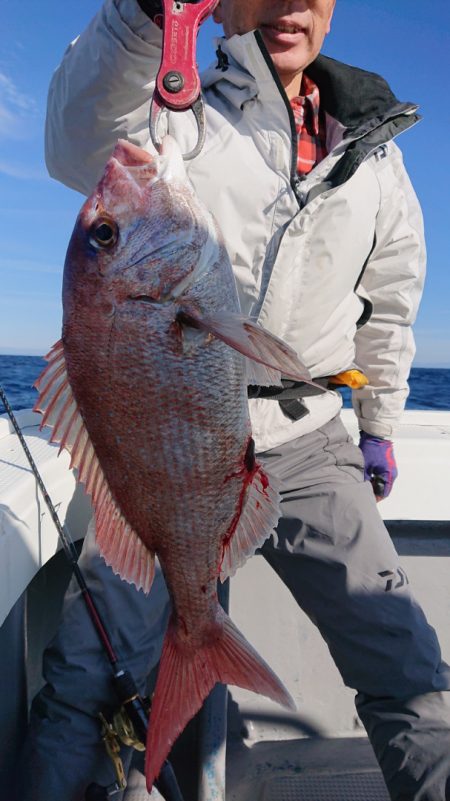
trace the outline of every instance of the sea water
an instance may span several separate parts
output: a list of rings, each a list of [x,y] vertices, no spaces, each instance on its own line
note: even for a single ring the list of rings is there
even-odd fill
[[[15,411],[33,407],[38,393],[33,389],[33,385],[46,363],[41,357],[27,356],[0,355],[0,384],[3,388],[12,407]],[[410,393],[407,401],[406,408],[411,409],[439,410],[450,411],[450,369],[426,368],[413,368],[410,377]],[[350,391],[345,388],[342,393],[344,398],[344,406],[351,406]],[[0,415],[5,411],[0,407]]]

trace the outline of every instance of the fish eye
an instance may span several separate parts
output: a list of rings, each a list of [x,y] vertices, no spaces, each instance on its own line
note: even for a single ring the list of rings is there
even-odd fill
[[[89,241],[92,246],[97,249],[108,249],[112,247],[116,244],[118,237],[118,227],[115,222],[107,218],[100,218],[92,225],[90,230]]]

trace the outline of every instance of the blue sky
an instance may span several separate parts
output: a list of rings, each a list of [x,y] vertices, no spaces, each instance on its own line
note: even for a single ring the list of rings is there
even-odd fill
[[[52,0],[30,1],[1,0],[2,47],[0,58],[0,353],[43,354],[60,336],[62,267],[67,244],[83,197],[47,177],[43,157],[43,136],[47,88],[53,71],[57,66],[67,45],[85,26],[98,7],[97,3],[86,0],[66,4]],[[428,281],[416,327],[417,353],[415,365],[450,366],[450,280],[448,235],[450,225],[448,135],[450,119],[445,89],[450,71],[448,40],[450,25],[450,4],[445,0],[338,0],[333,27],[322,52],[348,63],[383,74],[399,98],[420,104],[424,121],[399,138],[406,164],[424,211],[429,255]],[[199,63],[203,68],[214,58],[210,39],[221,30],[209,20],[200,32]]]

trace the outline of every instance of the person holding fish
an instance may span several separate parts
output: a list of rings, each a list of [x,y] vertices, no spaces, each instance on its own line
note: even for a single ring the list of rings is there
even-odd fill
[[[181,155],[195,152],[199,120],[186,112],[169,115],[169,132],[156,155],[148,130],[150,103],[161,58],[162,4],[156,0],[106,0],[85,32],[69,48],[51,83],[45,149],[51,175],[88,196],[72,236],[65,265],[63,334],[39,383],[39,406],[55,440],[67,448],[93,502],[94,518],[80,560],[127,659],[144,685],[163,648],[150,721],[146,773],[150,788],[173,742],[217,681],[248,687],[289,706],[290,695],[217,604],[216,585],[259,549],[321,632],[346,685],[357,690],[356,705],[384,775],[392,801],[450,801],[450,668],[442,662],[439,644],[406,580],[387,586],[385,577],[402,569],[375,503],[388,495],[397,474],[391,439],[405,402],[414,345],[412,329],[423,285],[425,256],[421,212],[393,137],[418,121],[417,106],[397,100],[383,78],[319,55],[334,12],[335,0],[219,0],[213,18],[224,26],[215,64],[201,77],[207,125],[202,150],[184,164]],[[58,633],[45,657],[46,686],[34,702],[24,764],[22,801],[80,801],[87,777],[102,776],[96,713],[114,702],[96,641],[84,620],[79,594],[71,587]],[[362,435],[357,448],[339,418],[341,399],[335,387],[350,384]]]

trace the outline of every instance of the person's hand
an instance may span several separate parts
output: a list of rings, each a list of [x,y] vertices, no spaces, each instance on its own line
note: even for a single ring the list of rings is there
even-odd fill
[[[138,3],[143,12],[156,24],[161,28],[163,19],[163,11],[162,0],[137,0]]]
[[[397,467],[393,451],[393,445],[392,441],[373,436],[363,431],[360,434],[359,446],[363,454],[365,462],[364,478],[371,482],[378,503],[390,494],[394,482],[398,474]]]

